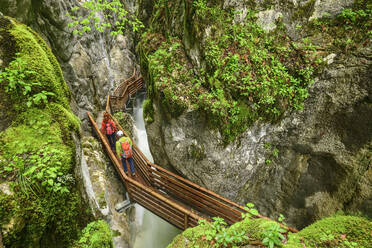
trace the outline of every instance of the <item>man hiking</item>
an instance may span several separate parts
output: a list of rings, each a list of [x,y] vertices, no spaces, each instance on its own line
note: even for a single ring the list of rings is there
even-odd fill
[[[125,137],[124,138],[123,133],[120,129],[116,134],[118,139],[116,143],[116,151],[117,155],[121,158],[121,160],[124,170],[125,173],[128,174],[128,170],[126,162],[127,160],[130,166],[130,169],[132,176],[135,176],[135,172],[132,154],[132,145],[133,145],[132,141],[129,137]]]

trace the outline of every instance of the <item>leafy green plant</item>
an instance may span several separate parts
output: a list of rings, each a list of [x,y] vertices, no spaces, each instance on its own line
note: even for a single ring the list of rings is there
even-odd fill
[[[81,7],[75,7],[71,9],[72,14],[68,13],[67,15],[72,18],[73,22],[69,23],[67,27],[75,28],[73,32],[80,35],[90,31],[92,26],[100,32],[105,32],[103,31],[110,28],[110,35],[115,36],[119,34],[123,34],[123,32],[128,25],[131,26],[132,30],[135,32],[144,27],[141,21],[140,21],[126,10],[120,0],[113,0],[109,1],[105,0],[88,0],[83,2]],[[88,16],[78,16],[79,9],[82,9],[88,12]],[[110,24],[114,22],[114,25]]]
[[[139,46],[144,64],[148,65],[149,83],[150,98],[159,97],[161,103],[168,107],[168,112],[173,112],[172,117],[177,118],[186,108],[199,108],[207,114],[209,123],[220,130],[226,142],[231,141],[248,127],[258,120],[270,122],[278,121],[286,110],[293,108],[299,110],[303,109],[303,100],[308,97],[307,87],[313,82],[312,78],[320,56],[314,52],[316,48],[309,40],[305,45],[301,40],[296,47],[292,47],[290,38],[284,34],[285,27],[279,23],[276,32],[270,35],[262,30],[256,22],[256,12],[249,9],[243,24],[233,22],[238,12],[222,9],[213,3],[203,0],[194,0],[192,7],[196,18],[194,27],[197,35],[205,29],[210,34],[201,39],[202,43],[201,55],[206,66],[200,70],[194,67],[184,49],[181,41],[173,37],[163,38],[162,42],[153,38],[160,35],[156,33],[163,28],[155,26],[153,19],[152,25],[154,33],[149,32],[144,35]],[[157,15],[174,11],[167,6],[170,1],[163,0],[161,4],[157,5]],[[158,16],[159,22],[165,18]]]
[[[281,246],[282,242],[285,238],[283,234],[283,233],[287,232],[287,230],[281,227],[279,223],[272,223],[265,231],[263,234],[264,236],[264,240],[263,238],[262,243],[270,248],[272,248],[275,246]]]
[[[82,234],[79,240],[74,244],[73,248],[111,248],[113,247],[112,236],[110,229],[104,220],[99,220],[90,223],[83,229]]]
[[[9,66],[4,69],[4,71],[0,71],[0,83],[4,85],[5,91],[20,100],[21,100],[23,95],[27,99],[26,103],[27,107],[31,107],[33,105],[39,105],[48,103],[48,98],[55,96],[54,92],[48,92],[44,90],[40,92],[35,92],[35,88],[41,86],[41,83],[34,81],[33,77],[36,73],[36,72],[27,68],[27,63],[21,58],[17,52],[15,59],[10,62]]]
[[[281,224],[285,226],[287,225],[284,222],[284,217],[281,213],[278,219],[279,223],[275,222],[273,222],[267,227],[263,233],[264,239],[263,237],[262,243],[267,246],[271,248],[275,246],[276,245],[280,246],[281,245],[281,241],[285,239],[283,233],[286,233],[287,231],[286,229],[282,228]],[[247,202],[246,207],[243,208],[247,211],[246,213],[242,213],[242,218],[245,219],[255,217],[259,215],[259,212],[254,208],[254,204],[252,203],[248,203]]]
[[[36,71],[28,70],[27,67],[26,62],[19,57],[18,53],[17,56],[14,60],[10,62],[9,66],[5,68],[5,70],[0,72],[0,81],[4,86],[6,92],[27,95],[31,92],[33,86],[37,86],[41,84],[32,81],[32,76],[36,74]]]
[[[275,147],[276,148],[274,148],[272,153],[275,158],[278,158],[279,154],[279,149]]]
[[[15,156],[9,164],[11,169],[17,174],[19,179],[18,181],[26,195],[30,191],[35,194],[35,192],[41,193],[41,187],[45,188],[48,191],[67,193],[69,192],[67,185],[64,185],[62,181],[58,180],[60,176],[63,176],[63,172],[61,170],[61,162],[57,159],[62,157],[61,151],[57,149],[52,148],[45,146],[37,152],[33,154]]]
[[[40,105],[42,103],[46,104],[48,101],[48,96],[51,97],[55,96],[56,95],[52,92],[48,92],[43,90],[44,91],[42,91],[31,96],[28,100],[26,104],[29,108],[30,107],[33,105]]]
[[[193,3],[194,6],[196,10],[196,14],[200,16],[202,16],[206,14],[208,10],[208,8],[206,0],[194,0]]]
[[[210,223],[203,219],[199,221],[199,225],[204,229],[203,235],[203,239],[209,241],[211,245],[215,244],[219,246],[217,247],[229,247],[234,244],[238,244],[242,242],[248,238],[245,233],[244,231],[234,231],[232,232],[228,230],[227,225],[223,218],[217,217],[213,217],[214,222]]]
[[[242,218],[244,219],[246,218],[250,218],[258,215],[259,214],[258,210],[254,208],[254,204],[252,203],[247,203],[245,207],[243,208],[247,211],[246,213],[242,213]]]

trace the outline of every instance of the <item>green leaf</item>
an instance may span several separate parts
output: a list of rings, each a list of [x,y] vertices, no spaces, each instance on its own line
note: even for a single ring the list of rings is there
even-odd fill
[[[245,205],[249,208],[253,208],[254,206],[254,204],[252,203],[248,203]]]
[[[249,211],[252,215],[257,216],[259,214],[258,210],[254,209],[250,209],[250,211]]]
[[[37,168],[37,166],[33,166],[22,175],[25,176],[32,174]]]

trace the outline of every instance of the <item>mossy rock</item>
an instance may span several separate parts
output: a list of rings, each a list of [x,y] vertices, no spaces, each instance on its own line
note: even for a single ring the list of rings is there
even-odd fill
[[[236,223],[226,229],[226,235],[232,236],[236,233],[241,233],[246,234],[247,239],[245,241],[239,242],[231,247],[243,247],[248,244],[252,241],[261,241],[264,237],[264,233],[268,227],[272,226],[273,224],[277,224],[277,222],[271,220],[267,220],[262,218],[247,218],[242,221]],[[190,248],[196,247],[203,248],[208,248],[212,246],[210,242],[214,243],[214,241],[207,241],[206,237],[209,231],[204,225],[200,225],[195,227],[186,229],[183,233],[179,234],[167,248],[179,248],[177,247]],[[224,246],[216,244],[212,247],[224,247]]]
[[[372,244],[372,222],[362,217],[350,216],[335,216],[320,220],[302,230],[298,233],[290,235],[288,243],[283,247],[294,248],[301,247],[302,243],[309,247],[348,247],[369,248]],[[354,246],[348,246],[348,243],[354,243]]]
[[[320,220],[309,226],[297,233],[288,233],[288,240],[282,247],[290,248],[309,247],[332,247],[349,248],[354,247],[363,248],[370,248],[372,243],[372,222],[362,217],[350,216],[335,216]],[[233,236],[240,233],[246,236],[246,238],[227,247],[252,247],[249,245],[261,243],[265,236],[267,231],[274,225],[279,225],[274,221],[261,218],[246,218],[242,221],[234,224],[226,229],[226,236]],[[207,229],[206,226],[200,225],[195,227],[187,229],[175,238],[168,248],[179,248],[177,247],[189,248],[193,247],[206,248],[211,247],[213,242],[216,248],[225,246],[216,244],[214,238],[208,242],[207,236],[211,234],[210,229]]]
[[[71,111],[69,106],[70,92],[64,80],[58,63],[51,51],[43,41],[33,30],[11,18],[0,17],[0,32],[7,34],[1,38],[7,41],[0,44],[2,50],[9,48],[12,52],[0,52],[0,59],[4,60],[2,70],[17,57],[24,61],[28,69],[35,72],[30,79],[41,83],[30,92],[36,94],[42,91],[50,92],[54,95],[43,104],[30,106],[26,105],[26,96],[15,91],[5,93],[3,84],[0,85],[0,105],[8,109],[0,108],[1,114],[12,112],[8,117],[8,125],[4,125],[0,135],[0,183],[5,182],[10,184],[14,195],[10,196],[0,195],[0,215],[0,225],[10,227],[6,233],[2,232],[4,245],[8,247],[68,247],[90,219],[90,213],[86,213],[86,204],[82,199],[76,185],[74,177],[75,157],[76,153],[73,134],[79,135],[80,129],[80,121]]]
[[[123,112],[118,112],[114,114],[114,116],[119,123],[120,125],[124,130],[130,137],[133,137],[133,119],[130,114]]]
[[[104,220],[99,220],[90,223],[85,227],[79,240],[74,244],[73,248],[110,248],[114,247],[113,245],[112,238],[112,234],[109,227],[105,222]]]
[[[150,124],[151,123],[154,121],[154,112],[153,103],[151,99],[146,99],[143,103],[143,116],[145,121]]]

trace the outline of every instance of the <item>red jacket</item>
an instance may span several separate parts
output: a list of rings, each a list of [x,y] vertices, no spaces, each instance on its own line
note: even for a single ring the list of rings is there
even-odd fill
[[[106,122],[102,121],[101,130],[102,133],[105,134],[112,134],[116,132],[116,127],[114,123],[111,119],[107,119],[109,120]]]

